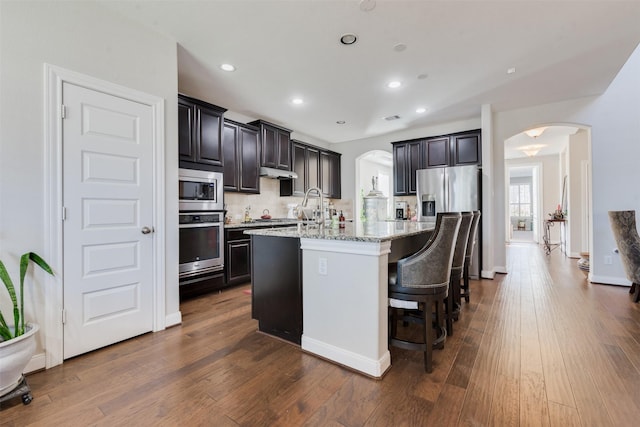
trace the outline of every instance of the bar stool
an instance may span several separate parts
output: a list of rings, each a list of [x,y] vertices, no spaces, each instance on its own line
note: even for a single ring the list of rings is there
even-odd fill
[[[463,272],[463,283],[461,286],[461,294],[464,298],[466,303],[469,303],[470,299],[469,276],[469,271],[472,256],[477,240],[478,227],[481,214],[481,211],[473,211],[473,219],[469,235],[469,239],[467,244]]]
[[[458,320],[461,306],[461,287],[460,282],[462,278],[464,264],[470,229],[472,225],[473,216],[473,212],[461,212],[461,220],[454,251],[449,284],[449,294],[446,301],[447,305],[446,318],[447,336],[453,336],[453,321]]]
[[[429,241],[416,253],[389,265],[389,345],[410,350],[424,351],[424,363],[426,372],[432,372],[432,356],[434,345],[443,345],[446,338],[446,330],[444,326],[444,303],[448,294],[452,260],[461,219],[460,213],[438,213],[435,229]],[[422,342],[398,338],[397,324],[398,320],[421,325]],[[436,338],[434,338],[433,322],[434,304],[435,308]],[[399,311],[402,315],[398,316]]]

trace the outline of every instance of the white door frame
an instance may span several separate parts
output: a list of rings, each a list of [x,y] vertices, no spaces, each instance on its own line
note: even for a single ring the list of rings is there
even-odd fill
[[[62,126],[61,122],[62,106],[62,86],[65,82],[126,99],[149,106],[152,110],[153,126],[153,223],[156,231],[153,241],[153,332],[165,329],[165,241],[165,199],[164,194],[165,184],[164,161],[165,157],[164,112],[164,102],[162,98],[49,64],[44,64],[45,104],[44,108],[45,134],[45,184],[44,217],[46,245],[44,256],[52,267],[56,275],[46,277],[45,296],[45,327],[40,329],[45,333],[45,346],[46,352],[45,369],[63,363],[63,288],[64,284],[63,259],[62,194]]]

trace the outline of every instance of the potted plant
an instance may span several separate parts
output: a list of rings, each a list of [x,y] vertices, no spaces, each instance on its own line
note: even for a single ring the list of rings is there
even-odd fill
[[[8,293],[13,309],[13,324],[8,324],[0,309],[0,396],[4,396],[18,386],[22,380],[22,373],[32,356],[36,346],[35,335],[39,328],[37,324],[25,323],[24,312],[24,281],[30,261],[32,261],[46,272],[53,275],[52,269],[40,256],[33,252],[27,252],[20,257],[20,283],[19,302],[13,283],[3,262],[0,260],[0,277]]]

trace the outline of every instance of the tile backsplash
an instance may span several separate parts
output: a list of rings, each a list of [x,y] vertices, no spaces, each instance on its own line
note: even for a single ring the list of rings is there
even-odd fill
[[[255,219],[260,217],[267,208],[272,218],[286,218],[289,209],[287,204],[301,204],[303,197],[280,197],[280,184],[278,180],[267,178],[260,178],[260,194],[252,194],[229,192],[224,192],[224,200],[228,216],[234,224],[243,221],[246,207],[250,207],[249,214],[251,218]],[[353,204],[351,199],[327,199],[332,202],[339,214],[341,209],[347,219],[353,218]],[[313,204],[315,200],[312,200],[308,203]]]

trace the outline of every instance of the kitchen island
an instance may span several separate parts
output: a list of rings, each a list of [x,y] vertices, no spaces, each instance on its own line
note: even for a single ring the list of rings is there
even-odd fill
[[[415,252],[425,244],[434,228],[434,224],[404,221],[383,221],[372,223],[347,223],[344,229],[303,225],[274,229],[247,230],[252,242],[252,316],[258,320],[261,331],[301,345],[303,350],[377,378],[381,377],[391,365],[387,341],[388,264]]]

